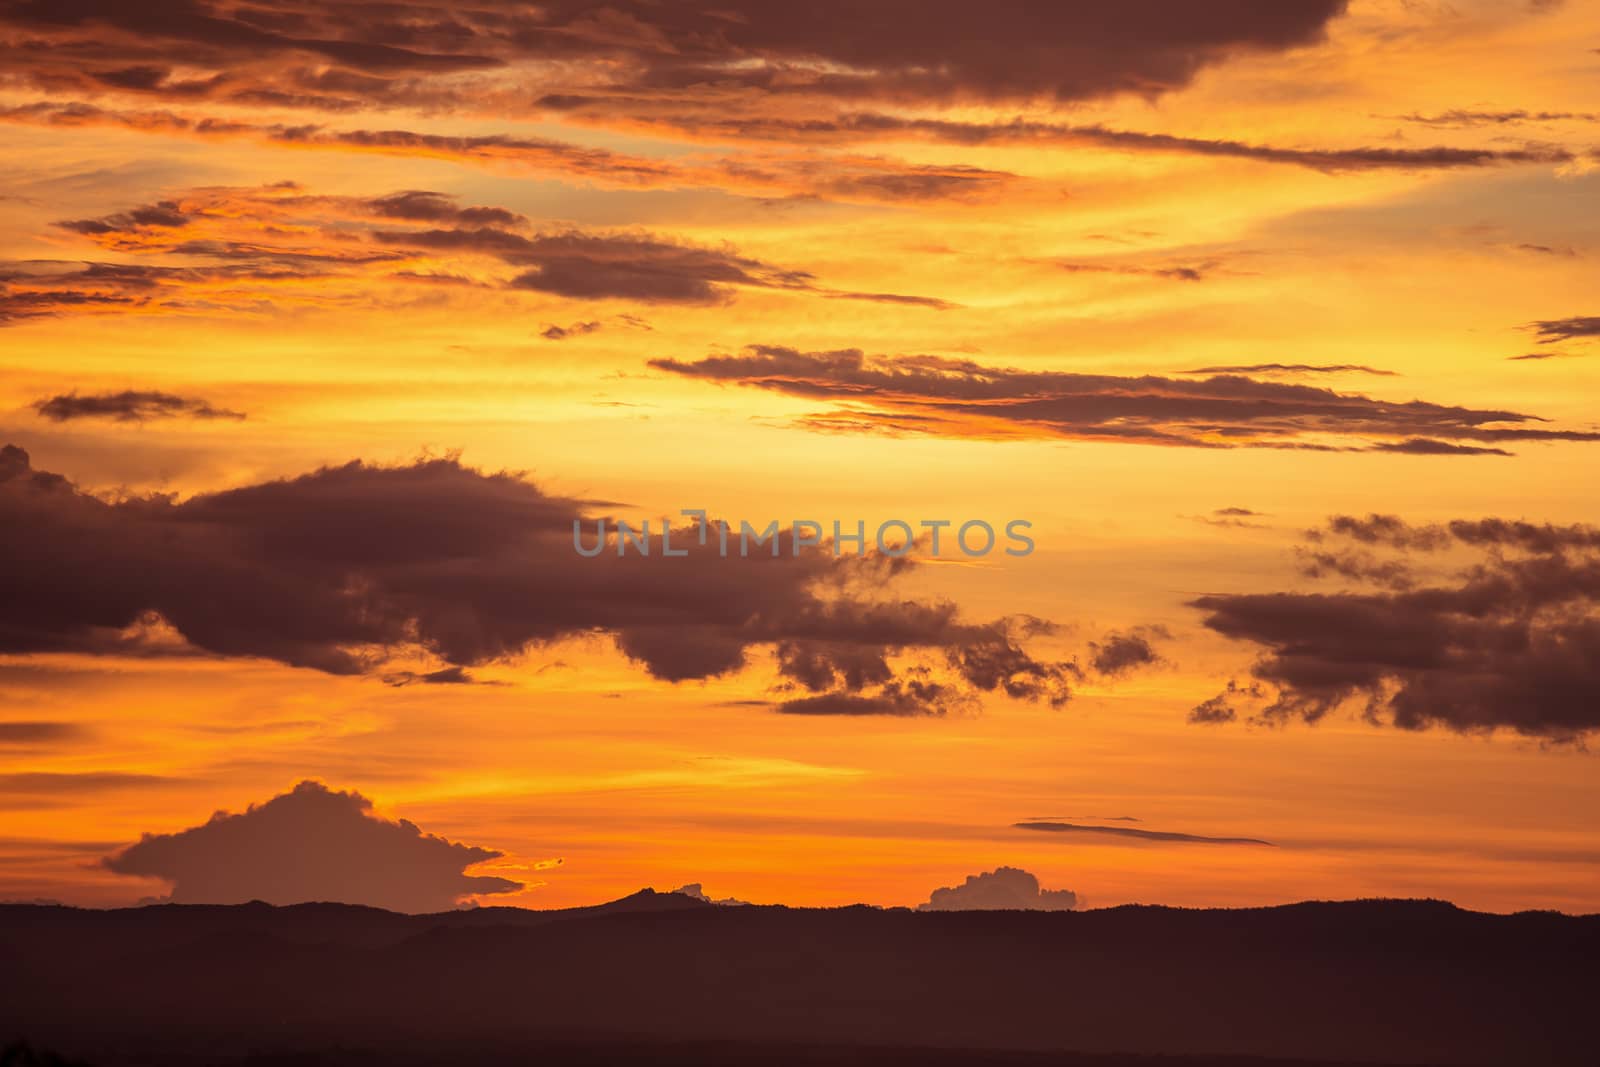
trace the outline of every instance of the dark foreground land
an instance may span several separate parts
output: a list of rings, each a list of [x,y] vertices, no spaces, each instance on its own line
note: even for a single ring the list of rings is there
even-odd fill
[[[1288,1064],[1598,1064],[1600,1045],[1593,1014],[1600,997],[1600,916],[1472,914],[1438,902],[1372,901],[1221,911],[1131,907],[1072,913],[920,913],[859,907],[829,910],[710,906],[683,896],[645,893],[596,908],[546,912],[493,908],[417,917],[341,905],[160,906],[108,912],[40,906],[0,906],[0,1047],[14,1037],[97,1067],[118,1065],[304,1067],[472,1064],[760,1064],[1045,1067],[1277,1067]],[[19,1050],[14,1065],[55,1062]]]

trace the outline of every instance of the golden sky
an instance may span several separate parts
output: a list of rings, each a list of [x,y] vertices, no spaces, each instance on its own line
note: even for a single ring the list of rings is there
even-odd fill
[[[370,798],[376,815],[502,854],[467,869],[522,885],[478,901],[553,908],[699,881],[714,896],[796,904],[913,904],[975,872],[1014,865],[1093,904],[1253,905],[1311,898],[1429,895],[1488,910],[1600,910],[1600,780],[1587,745],[1600,729],[1600,422],[1600,3],[1415,0],[1027,3],[522,3],[204,0],[145,5],[0,2],[0,445],[0,688],[0,897],[111,906],[172,892],[174,880],[103,864],[143,834],[171,834],[317,781]],[[782,545],[782,559],[578,557],[572,519],[660,520],[689,508],[752,523],[1031,521],[1032,555],[970,557],[920,541],[906,561]]]

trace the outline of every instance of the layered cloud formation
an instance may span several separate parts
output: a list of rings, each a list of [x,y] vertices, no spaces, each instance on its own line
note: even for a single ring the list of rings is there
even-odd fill
[[[64,220],[57,227],[120,258],[116,261],[0,261],[0,325],[47,317],[163,311],[182,314],[252,313],[284,307],[346,307],[376,300],[374,282],[403,293],[423,286],[536,293],[576,301],[615,300],[638,304],[715,305],[731,302],[739,291],[756,289],[936,309],[951,306],[937,298],[904,294],[856,292],[825,287],[810,273],[746,256],[729,247],[706,247],[650,233],[582,230],[538,225],[518,213],[494,206],[464,206],[440,193],[413,190],[372,197],[317,196],[290,182],[259,188],[209,188],[100,217]]]
[[[820,431],[912,434],[964,438],[1057,437],[1081,440],[1214,448],[1275,448],[1469,455],[1504,452],[1494,445],[1522,441],[1600,441],[1600,431],[1544,427],[1536,416],[1510,410],[1478,409],[1416,400],[1397,402],[1330,389],[1224,373],[1193,380],[1150,375],[1133,376],[1026,370],[934,355],[872,356],[855,349],[809,353],[775,345],[752,345],[740,354],[691,360],[653,359],[650,366],[676,375],[835,403],[836,407],[805,419],[803,424]]]

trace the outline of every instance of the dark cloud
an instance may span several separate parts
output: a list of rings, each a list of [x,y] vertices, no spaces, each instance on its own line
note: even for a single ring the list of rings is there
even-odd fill
[[[393,687],[401,687],[415,684],[438,685],[442,684],[447,685],[474,684],[475,679],[464,667],[454,666],[427,672],[399,671],[386,673],[381,676],[383,682]]]
[[[22,745],[74,740],[86,734],[82,727],[73,723],[49,721],[10,721],[0,723],[0,745],[15,744]]]
[[[1437,127],[1465,128],[1547,122],[1600,122],[1600,114],[1584,112],[1531,111],[1520,109],[1493,111],[1462,109],[1452,109],[1430,115],[1415,113],[1399,117],[1405,121]]]
[[[1416,583],[1414,570],[1405,559],[1381,559],[1368,550],[1341,548],[1333,550],[1299,547],[1296,551],[1302,575],[1316,579],[1338,577],[1367,582],[1395,589],[1408,589]]]
[[[399,233],[379,231],[373,236],[380,242],[427,249],[472,252],[488,255],[527,269],[509,281],[510,288],[542,291],[574,299],[620,298],[645,303],[715,304],[728,302],[737,287],[802,291],[837,298],[944,308],[953,305],[928,297],[823,289],[808,272],[781,268],[723,249],[692,246],[649,235],[597,235],[579,232],[525,235],[487,227],[469,230],[462,229]]]
[[[753,101],[766,97],[924,101],[1032,99],[1079,100],[1127,91],[1147,96],[1183,87],[1204,69],[1242,53],[1279,50],[1318,42],[1345,0],[1218,0],[1202,12],[1179,0],[1136,0],[1111,8],[1004,0],[977,7],[959,0],[884,0],[867,8],[840,0],[824,0],[803,10],[769,0],[747,0],[715,6],[615,0],[603,8],[575,0],[529,5],[464,7],[435,0],[388,6],[341,0],[313,7],[272,0],[241,7],[214,0],[190,0],[149,10],[104,0],[63,3],[25,0],[0,8],[0,25],[14,42],[3,55],[14,79],[41,89],[95,88],[172,98],[204,97],[230,103],[343,109],[378,106],[466,107],[526,95],[541,83],[554,97],[577,88],[610,94],[663,93],[681,99]],[[480,72],[470,83],[451,75]]]
[[[1076,909],[1080,903],[1078,895],[1069,890],[1042,890],[1036,876],[1024,870],[1011,867],[1000,867],[993,871],[968,876],[962,885],[933,889],[928,902],[918,905],[917,911],[1024,910],[1049,911],[1064,911]]]
[[[367,203],[374,213],[380,217],[402,219],[409,221],[446,222],[457,225],[514,227],[527,224],[526,218],[517,213],[498,207],[461,207],[454,198],[442,193],[420,190],[411,190],[371,199]]]
[[[540,291],[575,299],[619,298],[644,303],[717,304],[729,301],[736,287],[802,291],[837,298],[944,308],[953,306],[942,300],[917,296],[839,291],[821,288],[808,272],[781,268],[725,249],[698,247],[647,235],[596,235],[578,232],[525,236],[498,229],[484,228],[473,230],[438,230],[397,234],[380,231],[373,236],[379,241],[431,249],[480,252],[527,269],[509,281],[510,288]]]
[[[784,714],[807,716],[832,716],[855,717],[878,716],[913,717],[938,712],[949,706],[952,695],[946,687],[922,683],[908,688],[891,684],[885,692],[870,696],[857,695],[846,692],[837,692],[790,699],[778,703],[775,709]],[[1068,691],[1063,677],[1063,693]]]
[[[1368,720],[1415,731],[1439,725],[1460,732],[1508,731],[1554,741],[1573,740],[1600,729],[1600,530],[1583,525],[1560,526],[1494,518],[1415,526],[1393,516],[1339,516],[1311,534],[1308,574],[1357,582],[1356,588],[1337,591],[1207,595],[1193,601],[1210,630],[1261,649],[1248,694],[1231,685],[1229,693],[1200,705],[1190,717],[1197,721],[1230,721],[1242,702],[1262,702],[1254,720],[1267,723],[1314,722],[1347,704],[1359,707]],[[1464,553],[1473,561],[1458,570],[1430,573]]]
[[[809,417],[806,426],[825,432],[884,432],[984,438],[1035,436],[1211,448],[1253,447],[1331,450],[1441,451],[1414,441],[1491,443],[1548,440],[1596,441],[1600,432],[1542,428],[1537,417],[1508,410],[1474,409],[1415,400],[1396,402],[1298,384],[1267,381],[1229,374],[1194,381],[1149,375],[1135,377],[1015,369],[938,356],[867,356],[857,349],[808,353],[778,346],[754,345],[737,355],[711,356],[691,363],[668,358],[652,360],[651,367],[683,376],[836,402],[840,408]],[[1494,449],[1466,449],[1457,454],[1476,454]]]
[[[37,402],[34,406],[41,416],[57,422],[90,418],[101,418],[127,422],[140,422],[152,419],[181,417],[197,419],[220,419],[243,420],[246,416],[241,412],[214,407],[205,401],[157,391],[125,390],[118,393],[83,395],[75,393],[59,395]]]
[[[288,792],[238,814],[219,812],[202,825],[171,834],[145,834],[140,841],[103,860],[104,868],[119,874],[168,880],[173,903],[235,904],[258,900],[281,905],[315,900],[375,906],[403,912],[426,913],[450,909],[467,895],[508,893],[521,889],[523,884],[503,878],[464,875],[465,867],[502,856],[501,852],[452,842],[424,832],[407,820],[392,822],[374,815],[371,801],[356,792],[337,792],[309,779]]]
[[[1260,363],[1253,364],[1208,366],[1182,372],[1193,375],[1282,374],[1288,375],[1309,374],[1356,373],[1390,377],[1399,376],[1397,372],[1375,368],[1370,366],[1350,364],[1313,364]]]
[[[1119,676],[1161,662],[1161,658],[1153,646],[1153,639],[1170,637],[1164,629],[1155,627],[1139,629],[1124,633],[1111,633],[1101,640],[1090,644],[1090,665],[1096,673],[1109,677]]]
[[[40,796],[71,797],[79,794],[109,792],[158,787],[172,784],[173,779],[150,774],[106,771],[88,771],[84,772],[24,772],[0,774],[0,797],[13,796]]]
[[[1371,514],[1364,517],[1341,515],[1330,518],[1323,529],[1307,531],[1307,540],[1318,543],[1331,539],[1344,539],[1410,551],[1435,552],[1448,548],[1453,542],[1477,548],[1492,549],[1509,548],[1538,554],[1555,554],[1570,550],[1600,550],[1600,530],[1584,525],[1561,525],[1495,518],[1451,521],[1447,523],[1413,524],[1393,515]]]
[[[1045,701],[1058,708],[1070,699],[1072,685],[1096,676],[1109,681],[1162,662],[1153,642],[1170,636],[1162,627],[1137,627],[1126,633],[1112,632],[1086,646],[1087,667],[1076,660],[1050,663],[1037,660],[1022,648],[1028,637],[1053,631],[1054,626],[1042,620],[1017,616],[970,632],[964,646],[947,654],[958,678],[967,688],[938,679],[927,668],[911,667],[894,677],[884,659],[829,642],[793,640],[781,642],[777,648],[781,674],[814,694],[780,701],[775,709],[784,714],[847,716],[917,716],[972,704],[973,691],[999,691],[1014,699]],[[877,691],[865,696],[861,691],[874,685]]]
[[[1046,833],[1078,835],[1105,835],[1142,841],[1223,845],[1272,846],[1271,842],[1253,838],[1217,837],[1171,832],[1145,830],[1126,827],[1116,827],[1049,821],[1029,821],[1014,824],[1015,828]]]
[[[137,208],[100,219],[89,219],[61,222],[56,225],[69,231],[87,235],[99,235],[113,232],[139,230],[173,229],[189,225],[190,219],[176,203],[169,201]]]
[[[779,555],[719,558],[716,537],[700,546],[691,527],[672,532],[689,557],[661,558],[658,526],[654,555],[580,557],[574,551],[574,522],[592,539],[593,522],[585,502],[548,495],[515,474],[483,474],[448,458],[386,468],[355,462],[290,479],[176,500],[162,496],[108,501],[80,492],[63,477],[33,469],[24,451],[8,445],[0,454],[0,574],[11,595],[0,601],[0,652],[136,652],[138,630],[159,617],[195,649],[215,655],[258,657],[339,674],[399,674],[399,682],[460,682],[465,669],[565,639],[602,633],[655,678],[673,681],[707,678],[740,670],[753,647],[774,648],[787,712],[928,714],[971,701],[978,692],[1064,704],[1079,666],[1038,657],[1027,648],[1053,625],[1024,616],[968,621],[952,603],[892,598],[893,583],[916,565],[912,558],[832,553],[826,546],[794,553],[787,531],[779,536]],[[396,672],[387,662],[419,651],[445,662],[432,676]]]
[[[1489,455],[1508,456],[1513,454],[1505,449],[1457,444],[1428,438],[1409,438],[1402,441],[1380,443],[1374,446],[1375,451],[1380,451],[1414,455],[1446,455],[1450,456],[1471,455]]]
[[[1266,529],[1267,525],[1254,520],[1265,516],[1248,508],[1234,507],[1218,508],[1208,515],[1189,516],[1195,521],[1208,525],[1220,527],[1246,529]]]
[[[1299,166],[1331,174],[1394,170],[1405,171],[1450,170],[1512,164],[1556,164],[1572,162],[1576,158],[1570,149],[1532,142],[1519,148],[1391,147],[1300,148],[1258,144],[1231,140],[1022,119],[988,123],[899,116],[870,112],[802,119],[756,116],[730,118],[679,114],[662,115],[657,123],[699,135],[741,142],[759,139],[832,143],[910,138],[965,145],[1011,144],[1092,148],[1238,159]],[[604,116],[609,108],[604,100],[593,100],[578,106],[582,112]]]
[[[206,268],[94,262],[73,264],[0,261],[0,325],[12,325],[36,319],[81,314],[115,314],[163,309],[179,313],[217,311],[231,307],[254,312],[279,293],[286,296],[285,283],[335,277],[335,273],[359,267],[347,258],[332,257],[320,261],[313,253],[290,257],[247,246],[209,242],[184,245],[183,254],[205,256],[221,261]]]
[[[1579,358],[1583,353],[1566,352],[1551,350],[1545,350],[1507,357],[1511,361],[1538,361],[1563,358]]]
[[[1134,276],[1154,277],[1177,281],[1196,282],[1203,280],[1209,272],[1218,266],[1217,261],[1212,260],[1192,264],[1156,266],[1129,264],[1057,261],[1052,264],[1059,269],[1071,273],[1101,273]]]
[[[1600,316],[1578,316],[1565,319],[1535,321],[1527,327],[1535,331],[1538,342],[1542,344],[1585,338],[1600,337]]]
[[[1259,684],[1253,683],[1242,686],[1234,679],[1230,679],[1225,690],[1221,693],[1204,701],[1190,710],[1186,719],[1193,724],[1212,725],[1236,721],[1239,714],[1238,704],[1242,700],[1259,700],[1265,695]]]
[[[595,332],[602,328],[602,323],[598,321],[581,321],[566,327],[553,324],[548,325],[540,332],[540,336],[548,340],[558,341]]]

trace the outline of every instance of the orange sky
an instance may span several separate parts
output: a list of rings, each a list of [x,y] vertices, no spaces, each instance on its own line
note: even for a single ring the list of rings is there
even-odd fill
[[[1068,4],[1033,28],[1007,5],[934,4],[917,31],[895,32],[897,4],[822,37],[764,5],[506,5],[503,12],[418,0],[390,25],[286,1],[196,4],[191,22],[87,5],[82,20],[0,12],[0,438],[72,488],[15,475],[5,487],[0,640],[0,897],[121,905],[171,888],[98,865],[144,833],[173,833],[317,779],[434,833],[506,854],[472,869],[528,885],[482,901],[559,907],[688,883],[753,902],[913,904],[977,871],[1017,865],[1097,906],[1136,901],[1204,906],[1363,896],[1437,896],[1480,909],[1600,910],[1600,786],[1584,739],[1600,729],[1596,391],[1600,391],[1600,6],[1589,2],[1236,2],[1154,32]],[[532,506],[501,471],[590,513],[654,519],[693,507],[736,520],[1029,519],[1039,549],[1027,558],[928,559],[888,583],[849,589],[823,623],[778,618],[767,597],[804,596],[795,582],[731,559],[661,593],[656,559],[599,590],[574,554],[518,568]],[[1014,640],[1034,669],[1074,662],[1062,707],[957,664],[992,619],[1054,622]],[[969,630],[922,640],[860,637],[874,606],[950,603]],[[727,601],[747,594],[763,615],[733,622],[743,667],[670,670]],[[369,465],[285,526],[268,484],[357,460]],[[785,645],[882,658],[894,677],[805,684]],[[919,678],[949,695],[880,714],[792,714],[804,697],[889,700]],[[404,481],[391,514],[381,475],[452,455],[447,495]],[[1030,820],[1270,842],[1270,846],[1016,828]],[[309,591],[332,574],[335,612],[370,594],[375,604],[326,637]],[[1155,657],[1122,670],[1092,664],[1119,634]],[[1229,722],[1190,721],[1233,680],[1241,690]],[[455,556],[425,541],[431,514],[475,547]],[[1331,516],[1397,515],[1401,529],[1329,529]],[[1529,521],[1548,536],[1439,525],[1488,518]],[[474,684],[384,684],[457,666]],[[516,617],[515,640],[488,647],[493,612]],[[670,624],[638,621],[657,594]]]

